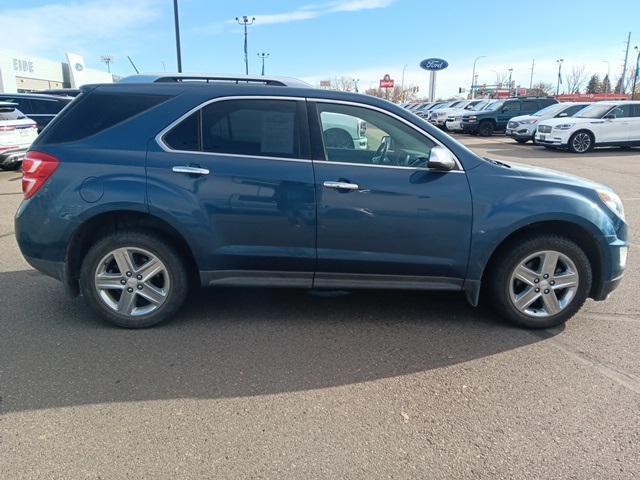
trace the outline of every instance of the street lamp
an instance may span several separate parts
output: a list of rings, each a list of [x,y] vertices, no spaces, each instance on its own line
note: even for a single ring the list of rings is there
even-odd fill
[[[475,97],[474,85],[475,77],[476,61],[482,58],[487,58],[487,56],[482,55],[484,56],[479,56],[474,59],[473,65],[471,89],[471,99],[474,99]]]
[[[360,79],[352,79],[353,83],[354,83],[355,93],[359,93],[358,82],[359,84]]]
[[[108,73],[112,73],[110,71],[110,64],[113,63],[114,59],[115,58],[111,55],[104,55],[100,57],[101,61],[106,64],[108,71]]]
[[[610,84],[611,80],[610,75],[610,62],[607,60],[603,60],[602,63],[607,63],[608,66],[607,71],[607,78],[609,81],[609,82],[606,93],[610,93]]]
[[[257,55],[260,59],[261,57],[262,63],[261,75],[264,76],[265,72],[265,59],[269,57],[271,55],[268,53],[262,52],[257,54]]]
[[[244,48],[245,68],[245,72],[248,76],[248,56],[247,33],[247,26],[252,25],[255,20],[255,17],[252,17],[250,21],[247,16],[242,16],[242,18],[234,17],[238,24],[244,26]]]
[[[510,98],[512,95],[512,76],[513,68],[509,68],[508,70],[509,74],[509,78],[508,89],[509,87],[508,94]]]
[[[634,50],[638,52],[637,54],[636,65],[634,73],[632,91],[632,100],[636,100],[635,99],[636,81],[639,73],[640,63],[640,50],[638,46],[634,46]]]
[[[561,81],[561,67],[564,60],[565,59],[559,59],[557,60],[556,60],[558,64],[558,74],[557,83],[556,96],[560,95],[559,94],[559,88]]]
[[[174,18],[175,32],[176,44],[177,64],[178,72],[181,73],[182,71],[181,50],[180,41],[179,23],[178,8],[178,0],[174,0]]]

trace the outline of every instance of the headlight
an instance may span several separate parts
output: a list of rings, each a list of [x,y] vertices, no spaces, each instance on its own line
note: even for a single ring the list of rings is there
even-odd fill
[[[473,115],[472,115],[468,117],[469,122],[475,122],[477,120],[477,116]]]
[[[554,128],[560,130],[568,130],[570,129],[575,125],[571,123],[566,123],[564,124],[560,124],[555,126]]]
[[[597,192],[599,197],[606,206],[623,220],[625,220],[625,216],[623,204],[619,196],[612,191],[598,190]]]
[[[530,119],[528,120],[524,120],[519,122],[519,123],[524,124],[533,124],[537,123],[538,120],[536,119]]]

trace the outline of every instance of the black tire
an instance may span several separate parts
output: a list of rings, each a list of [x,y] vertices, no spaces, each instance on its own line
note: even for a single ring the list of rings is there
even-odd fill
[[[573,153],[583,154],[592,151],[594,147],[595,141],[594,137],[592,133],[586,130],[579,130],[572,135],[569,140],[568,145],[568,149]],[[579,147],[578,144],[582,145],[582,142],[578,142],[577,139],[588,139],[588,146],[585,148]]]
[[[353,139],[349,132],[341,128],[328,128],[324,133],[324,141],[326,146],[330,148],[355,149],[355,147]]]
[[[0,165],[0,170],[11,171],[15,171],[20,169],[21,167],[21,162],[19,163],[15,163],[4,165]]]
[[[538,235],[512,244],[506,248],[489,268],[486,289],[493,307],[503,318],[518,326],[535,329],[549,328],[561,325],[573,316],[582,306],[586,300],[591,289],[592,281],[592,271],[590,263],[585,253],[576,243],[562,236],[550,235]],[[512,274],[521,261],[531,255],[543,250],[552,250],[566,255],[574,264],[577,270],[579,280],[577,289],[573,297],[565,307],[557,314],[544,317],[537,317],[520,312],[511,300],[511,278]]]
[[[478,134],[483,137],[489,137],[493,134],[495,129],[495,125],[492,121],[488,120],[487,120],[480,122],[478,129]]]
[[[144,328],[152,326],[171,318],[183,304],[188,292],[189,284],[189,278],[184,261],[173,246],[158,236],[144,231],[123,231],[106,236],[95,243],[86,254],[81,267],[80,278],[80,290],[90,307],[103,318],[114,325],[129,328]],[[100,297],[94,282],[95,273],[104,257],[114,250],[121,247],[141,248],[154,254],[165,266],[169,277],[171,286],[163,303],[153,312],[135,317],[121,314],[108,307]]]
[[[517,143],[522,144],[526,144],[528,141],[528,139],[516,139],[518,138],[515,139]]]

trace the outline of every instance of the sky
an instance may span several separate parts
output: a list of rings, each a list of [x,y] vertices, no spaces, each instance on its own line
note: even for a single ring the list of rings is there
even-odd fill
[[[449,68],[438,73],[436,96],[447,97],[457,94],[459,87],[468,88],[471,82],[474,58],[482,56],[477,62],[478,83],[495,83],[496,75],[506,75],[510,67],[516,84],[529,87],[532,60],[535,59],[533,82],[557,83],[557,59],[564,58],[563,73],[584,65],[587,74],[598,73],[602,78],[609,70],[613,86],[621,71],[627,34],[631,32],[630,62],[635,60],[634,45],[640,45],[640,0],[525,2],[502,1],[358,0],[304,0],[299,2],[280,0],[179,0],[183,72],[244,73],[243,30],[233,19],[238,16],[256,17],[249,29],[249,68],[252,75],[260,72],[259,52],[267,52],[266,74],[301,78],[315,84],[324,79],[345,76],[359,79],[360,90],[373,87],[386,73],[401,84],[404,69],[404,84],[418,86],[422,95],[427,93],[428,73],[418,67],[423,58],[436,57],[448,60]],[[112,72],[124,76],[135,74],[126,57],[130,56],[142,72],[177,71],[172,0],[0,0],[0,23],[3,27],[3,48],[64,62],[67,51],[81,53],[90,68],[107,69],[99,58],[106,53],[113,56]]]

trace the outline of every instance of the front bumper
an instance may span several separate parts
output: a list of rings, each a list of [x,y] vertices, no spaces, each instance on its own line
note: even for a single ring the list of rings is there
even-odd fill
[[[458,120],[448,120],[445,124],[448,130],[456,132],[464,131],[463,127],[462,122]]]
[[[571,131],[559,131],[554,129],[549,133],[541,133],[537,130],[534,137],[535,143],[543,145],[547,145],[559,147],[564,147],[568,145],[570,137],[572,133]]]
[[[462,128],[465,133],[473,133],[477,132],[478,128],[478,124],[476,120],[476,122],[471,122],[462,120],[464,121],[460,122],[462,123]]]
[[[505,134],[517,140],[529,140],[533,139],[536,131],[536,125],[519,125],[514,128],[507,127]]]

